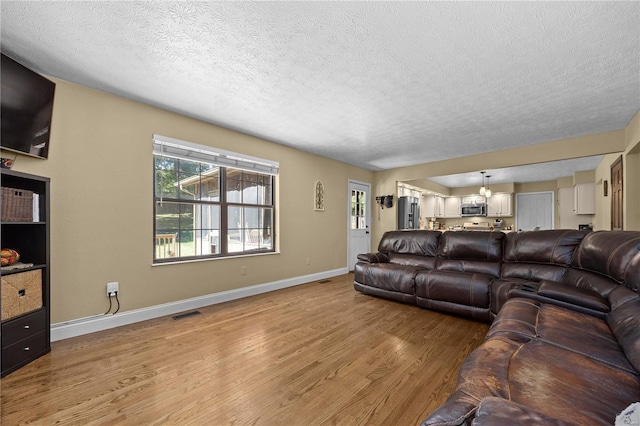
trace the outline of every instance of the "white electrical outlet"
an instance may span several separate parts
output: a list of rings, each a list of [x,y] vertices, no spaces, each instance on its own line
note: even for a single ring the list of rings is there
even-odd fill
[[[242,266],[241,269],[241,275],[246,275],[246,266]]]
[[[310,265],[310,258],[306,258],[306,265]]]
[[[106,285],[107,296],[111,296],[114,295],[119,292],[119,283],[117,282],[111,282]]]

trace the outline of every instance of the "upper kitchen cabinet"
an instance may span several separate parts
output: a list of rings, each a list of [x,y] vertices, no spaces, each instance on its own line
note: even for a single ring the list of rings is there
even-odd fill
[[[574,214],[586,214],[590,215],[595,214],[595,183],[583,183],[574,185],[574,209],[573,207]]]
[[[493,194],[491,197],[487,198],[487,217],[509,217],[513,216],[512,203],[512,194]]]
[[[434,195],[427,195],[425,198],[425,206],[424,217],[431,218],[440,218],[444,217],[444,201],[443,197],[438,196]]]
[[[461,199],[458,197],[447,197],[444,201],[444,217],[449,218],[458,218],[462,217],[461,214]]]
[[[425,197],[425,208],[424,217],[447,218],[461,218],[461,201],[460,197],[443,197],[435,195],[429,195]]]

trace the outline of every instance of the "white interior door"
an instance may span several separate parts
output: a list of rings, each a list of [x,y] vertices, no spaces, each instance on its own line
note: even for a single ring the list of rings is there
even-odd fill
[[[516,229],[523,231],[554,229],[554,191],[549,192],[521,193],[516,193]]]
[[[348,209],[348,230],[349,234],[348,243],[348,270],[352,271],[357,261],[357,255],[361,253],[369,253],[371,250],[370,227],[371,215],[371,207],[370,184],[353,181],[349,181],[349,191],[348,198],[349,202]]]

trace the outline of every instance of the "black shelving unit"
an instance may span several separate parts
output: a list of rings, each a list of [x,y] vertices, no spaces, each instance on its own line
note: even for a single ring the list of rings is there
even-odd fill
[[[1,326],[1,376],[3,377],[45,354],[50,351],[50,233],[49,229],[50,219],[50,179],[7,169],[0,169],[0,183],[3,188],[11,188],[31,191],[38,194],[39,201],[37,207],[40,221],[8,221],[2,218],[0,236],[0,248],[10,248],[16,250],[21,256],[20,261],[34,265],[29,268],[0,271],[0,279],[4,280],[12,275],[33,271],[41,271],[42,299],[42,306],[28,312],[18,314],[2,321]],[[0,203],[5,203],[4,198]],[[12,288],[8,291],[16,291]],[[2,290],[5,291],[4,283]]]

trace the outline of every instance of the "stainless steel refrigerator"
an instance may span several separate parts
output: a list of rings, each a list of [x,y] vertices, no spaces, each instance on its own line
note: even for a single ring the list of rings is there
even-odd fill
[[[419,229],[420,219],[420,199],[416,197],[402,196],[398,198],[397,208],[398,216],[398,229]]]

